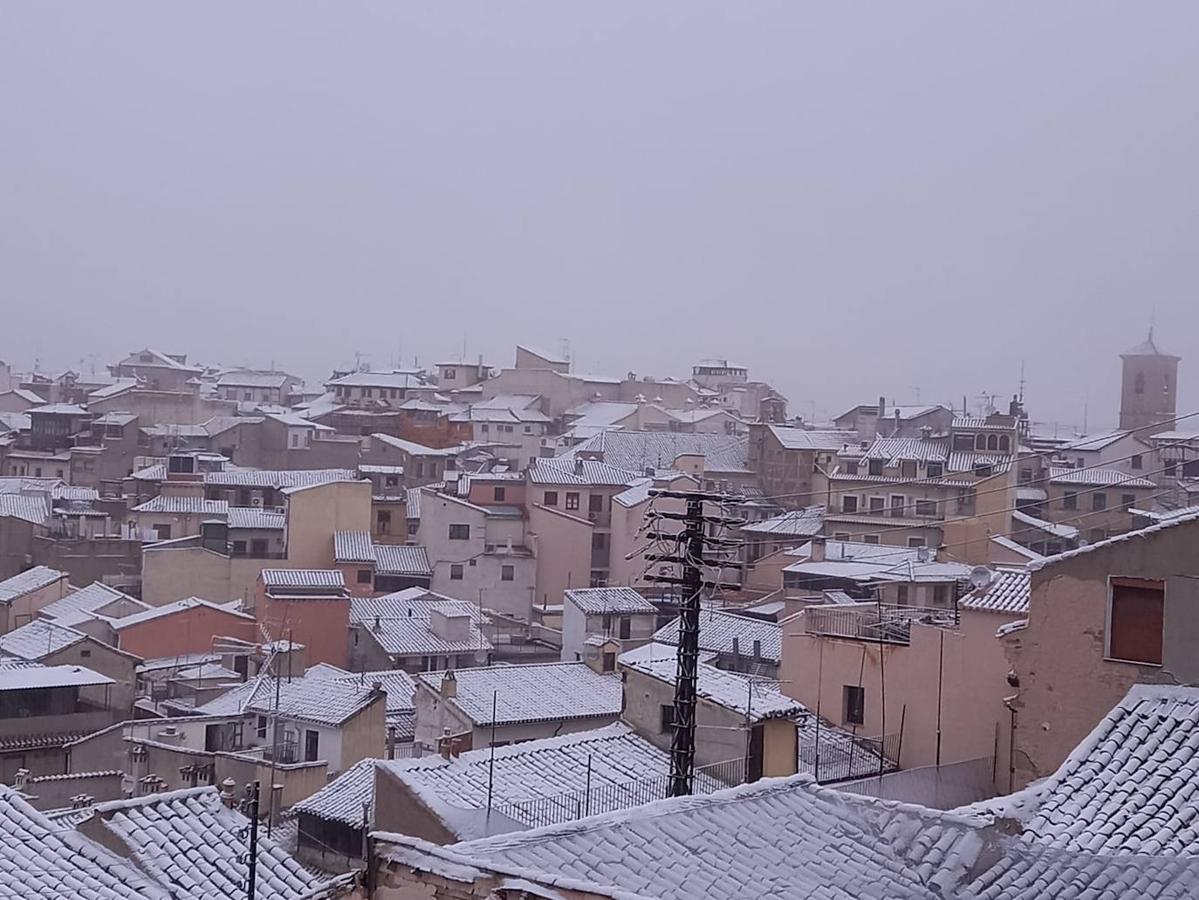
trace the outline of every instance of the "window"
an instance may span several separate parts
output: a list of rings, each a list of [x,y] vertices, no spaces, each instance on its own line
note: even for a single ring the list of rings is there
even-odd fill
[[[615,670],[616,658],[615,652],[607,651],[602,654],[602,672],[611,672]]]
[[[232,555],[237,556],[242,556],[246,555],[247,547],[247,542],[244,540],[236,540],[232,542]]]
[[[904,460],[901,464],[901,476],[906,479],[912,479],[916,477],[916,462],[913,460]]]
[[[416,520],[407,522],[407,533],[410,537],[418,535],[419,530],[419,520]]]
[[[1088,539],[1092,543],[1096,543],[1105,540],[1107,536],[1106,530],[1102,528],[1095,528],[1090,530]]]
[[[1130,509],[1136,504],[1136,497],[1132,494],[1121,494],[1121,505],[1124,510]]]
[[[319,746],[319,732],[312,729],[305,729],[305,752],[304,759],[309,762],[318,760]]]
[[[464,541],[470,539],[470,524],[449,524],[449,540]]]
[[[1134,470],[1143,470],[1143,459],[1140,454],[1130,456],[1130,467]]]
[[[850,475],[858,475],[859,465],[857,461],[847,461],[845,464],[846,473]]]
[[[604,550],[607,546],[607,534],[603,532],[593,532],[591,541],[593,550]]]
[[[171,537],[171,526],[168,524],[155,524],[153,528],[156,540],[169,540]]]
[[[1134,390],[1136,394],[1145,394],[1145,377],[1143,372],[1138,372],[1134,379]]]
[[[901,495],[892,495],[890,499],[890,510],[892,518],[903,518],[905,514],[905,497]]]
[[[674,722],[674,708],[673,704],[662,704],[660,707],[660,731],[667,734],[673,730]]]
[[[869,511],[873,514],[881,514],[885,512],[885,498],[881,497],[871,497],[868,499]]]
[[[1176,462],[1171,460],[1164,463],[1163,474],[1167,476],[1174,476],[1176,473]]]
[[[901,605],[906,605],[908,601],[909,590],[907,584],[899,584],[897,587],[897,603]]]
[[[1009,453],[1011,448],[1010,439],[1007,435],[1000,435],[998,445],[999,452]]]
[[[596,513],[602,513],[604,506],[604,495],[594,493],[589,496],[589,512]]]
[[[851,725],[864,725],[865,689],[859,686],[845,685],[843,689],[844,708],[843,723]]]
[[[862,536],[863,543],[868,544],[874,544],[876,545],[880,543],[880,538],[878,534],[866,534]]]
[[[259,739],[265,739],[267,736],[268,720],[267,716],[259,715],[256,722],[256,734]]]
[[[498,503],[504,501],[506,497],[506,488],[501,486],[496,486],[494,489],[494,501]]]
[[[372,573],[370,569],[359,569],[357,572],[356,579],[358,584],[372,584]]]
[[[510,565],[503,565],[501,568],[501,580],[508,582],[514,581],[514,566]]]
[[[81,649],[80,654],[81,658],[90,658],[92,653],[90,649]]]
[[[250,542],[250,553],[253,558],[263,558],[267,556],[268,550],[268,540],[264,539],[252,539]]]
[[[618,627],[618,637],[623,640],[628,640],[631,636],[631,619],[627,616],[623,616],[619,618]]]
[[[918,517],[937,517],[937,503],[933,500],[917,500],[915,503],[915,512]]]
[[[944,472],[944,467],[942,462],[928,462],[926,465],[926,475],[930,478],[941,477]]]
[[[489,434],[489,423],[481,423],[481,434]]]
[[[842,512],[847,513],[856,513],[858,508],[858,498],[855,496],[842,496]]]
[[[532,426],[530,425],[524,425],[524,433],[527,434],[531,434],[532,432]]]
[[[464,567],[460,564],[451,564],[450,569],[450,580],[455,581],[459,581],[463,580],[464,572]]]
[[[1097,492],[1092,495],[1092,508],[1096,511],[1101,511],[1107,509],[1107,500],[1106,493],[1102,492]]]
[[[870,459],[868,462],[868,473],[872,476],[882,476],[884,471],[884,460],[880,459]]]
[[[580,505],[580,494],[577,492],[567,492],[565,495],[565,510],[578,510]]]
[[[546,491],[543,495],[543,505],[550,507],[556,507],[558,504],[558,493],[555,491]]]
[[[1067,491],[1063,493],[1062,502],[1062,508],[1070,510],[1074,510],[1078,508],[1078,502],[1077,493],[1072,491]]]
[[[927,546],[925,538],[921,537],[912,536],[907,538],[907,546],[910,548],[921,548]]]
[[[982,463],[976,463],[973,470],[975,475],[981,477],[990,477],[993,473],[993,468],[991,465]]]
[[[1022,484],[1030,484],[1033,480],[1033,469],[1026,467],[1019,470],[1019,482]]]
[[[959,433],[954,435],[952,441],[952,449],[955,451],[969,451],[973,449],[974,445],[974,438],[973,434],[963,434]]]
[[[384,487],[397,487],[399,483],[398,476],[394,475],[386,475],[384,481]]]
[[[1162,657],[1165,585],[1163,581],[1157,580],[1112,577],[1110,584],[1110,594],[1107,635],[1107,658],[1116,660],[1153,665],[1162,665]]]
[[[840,532],[836,532],[833,536],[834,540],[841,541],[849,541],[850,537],[849,533]]]
[[[607,577],[604,571],[600,570],[592,570],[590,574],[590,587],[603,587],[607,586]]]
[[[443,377],[447,380],[454,380],[456,377],[456,370],[453,368],[447,368],[443,370]]]
[[[418,479],[423,478],[424,474],[424,463],[418,461],[415,465],[415,474]]]
[[[976,435],[975,444],[975,450],[986,450],[986,436],[982,434]]]
[[[391,519],[391,514],[390,510],[378,510],[376,515],[377,531],[382,534],[388,533],[390,529]]]
[[[995,434],[990,434],[987,439],[987,449],[993,451],[999,449],[999,436]]]
[[[940,607],[947,606],[949,599],[949,585],[943,583],[934,585],[933,596],[934,605]]]

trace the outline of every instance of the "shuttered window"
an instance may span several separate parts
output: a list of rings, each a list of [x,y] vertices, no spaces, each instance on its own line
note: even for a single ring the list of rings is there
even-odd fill
[[[1162,665],[1162,656],[1164,605],[1164,581],[1146,579],[1112,578],[1111,585],[1108,643],[1108,657],[1112,659],[1147,664]]]

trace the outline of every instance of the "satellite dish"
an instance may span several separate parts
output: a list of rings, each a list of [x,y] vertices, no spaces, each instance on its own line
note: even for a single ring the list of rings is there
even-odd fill
[[[983,588],[990,584],[993,574],[991,570],[984,566],[976,566],[971,571],[969,578],[971,585],[976,588]]]

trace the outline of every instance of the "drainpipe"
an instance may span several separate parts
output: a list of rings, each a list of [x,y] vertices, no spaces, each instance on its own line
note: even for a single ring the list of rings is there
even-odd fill
[[[1017,721],[1017,711],[1012,702],[1017,699],[1019,695],[1012,695],[1012,696],[1004,698],[1003,703],[1010,713],[1009,749],[1008,784],[1008,794],[1012,793],[1014,789],[1014,752],[1015,736]]]

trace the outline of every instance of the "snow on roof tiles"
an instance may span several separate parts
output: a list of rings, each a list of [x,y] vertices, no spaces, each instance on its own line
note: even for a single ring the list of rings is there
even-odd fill
[[[857,442],[854,432],[829,430],[819,431],[812,431],[792,426],[770,425],[769,429],[785,450],[815,450],[833,452],[838,450],[847,443]]]
[[[424,457],[457,457],[465,448],[461,445],[445,448],[434,448],[390,435],[381,433],[373,433],[371,438],[379,441],[393,448],[401,451],[411,456]]]
[[[60,625],[69,626],[88,620],[95,614],[108,614],[109,607],[123,615],[138,611],[150,609],[149,605],[101,582],[95,582],[71,593],[61,599],[42,607],[39,611],[40,616],[51,619]]]
[[[669,770],[669,755],[621,722],[601,728],[563,736],[524,742],[495,750],[492,783],[492,806],[504,815],[492,817],[491,830],[504,829],[541,826],[559,820],[563,811],[561,803],[572,813],[586,802],[595,813],[628,808],[642,801],[645,782],[659,778],[664,792]],[[380,761],[381,777],[393,777],[403,782],[461,838],[480,837],[487,833],[486,813],[492,750],[479,748],[447,761],[437,755],[413,760]],[[557,803],[544,802],[552,797]]]
[[[1133,488],[1151,488],[1156,487],[1152,481],[1114,469],[1096,468],[1075,469],[1058,467],[1049,467],[1049,479],[1051,484],[1066,484],[1088,486],[1117,486]]]
[[[741,527],[742,533],[751,535],[782,538],[789,537],[809,537],[819,534],[823,526],[825,511],[824,506],[811,506],[806,508],[787,512],[772,518],[747,524]]]
[[[262,581],[267,588],[288,587],[313,589],[318,588],[330,588],[341,589],[345,587],[344,576],[340,570],[332,569],[280,569],[270,568],[261,570]]]
[[[415,681],[411,675],[401,670],[392,669],[349,674],[342,676],[336,676],[336,680],[368,689],[377,682],[387,694],[387,713],[391,715],[402,712],[410,712],[414,710]]]
[[[368,758],[359,761],[316,792],[293,806],[291,811],[296,814],[305,814],[353,828],[362,828],[364,819],[364,804],[366,804],[366,823],[373,826],[375,818],[375,788],[376,768],[383,760]]]
[[[129,848],[134,861],[158,883],[169,888],[173,897],[202,897],[206,900],[242,900],[246,894],[248,835],[248,819],[239,812],[225,807],[215,786],[174,791],[95,805],[93,817],[105,830]],[[256,867],[257,882],[256,897],[262,900],[291,900],[320,896],[322,887],[331,886],[331,877],[313,875],[259,828]]]
[[[278,709],[281,717],[334,726],[340,725],[374,702],[376,697],[370,682],[361,687],[356,680],[349,681],[307,674],[293,679],[281,678],[278,685]],[[275,708],[275,679],[265,675],[261,675],[237,686],[196,709],[196,713],[202,715],[239,715],[247,713],[272,713]]]
[[[566,590],[563,597],[587,615],[613,614],[653,614],[657,612],[656,606],[631,587],[607,587]]]
[[[48,619],[35,619],[0,637],[0,655],[14,656],[27,660],[40,660],[87,639],[86,635],[73,629],[61,626]]]
[[[134,508],[130,512],[139,513],[188,514],[221,517],[228,517],[229,504],[223,500],[211,500],[190,496],[170,496],[160,495]]]
[[[642,476],[647,468],[662,469],[672,468],[677,457],[699,455],[705,458],[705,471],[711,473],[748,473],[748,437],[718,434],[641,431],[603,431],[567,451],[560,459],[570,460],[598,453],[608,465],[631,472],[636,476]],[[548,460],[538,460],[538,467]]]
[[[444,702],[455,704],[476,726],[492,725],[493,694],[496,704],[495,723],[502,724],[612,717],[619,716],[622,705],[622,689],[619,677],[597,673],[583,663],[549,663],[528,665],[508,665],[461,669],[454,672],[457,683],[457,696]],[[419,674],[416,681],[438,693],[446,671]]]
[[[268,511],[253,507],[232,507],[228,507],[228,517],[227,524],[230,529],[281,530],[285,528],[286,518],[285,514]]]
[[[374,546],[376,573],[386,575],[403,575],[431,577],[432,572],[426,550],[423,546],[379,544]]]
[[[755,641],[760,642],[760,654],[763,659],[776,662],[781,661],[781,628],[779,624],[737,615],[713,609],[701,610],[699,643],[700,649],[727,654],[733,653],[733,639],[737,638],[738,652],[746,657],[753,654]],[[679,619],[675,619],[656,632],[653,638],[654,642],[678,646]]]
[[[564,457],[538,459],[527,471],[530,483],[548,485],[609,486],[624,486],[634,484],[640,477],[637,472],[621,469],[607,463],[588,459],[568,459]]]
[[[806,708],[800,703],[782,694],[774,682],[723,670],[702,663],[697,666],[697,697],[737,713],[756,723],[767,719],[794,717],[806,712]],[[622,666],[673,686],[677,680],[678,659],[672,655],[654,659],[645,657],[618,660]]]
[[[351,562],[373,563],[375,560],[373,543],[369,532],[363,531],[336,531],[334,535],[334,558],[337,563]]]
[[[66,573],[44,566],[36,566],[0,582],[0,603],[10,603],[15,599],[33,591],[47,587],[57,581],[66,577]]]
[[[147,880],[133,864],[68,828],[63,828],[32,807],[12,788],[0,787],[0,895],[9,898],[38,898],[54,900],[77,900],[82,897],[100,900],[168,900],[166,891]]]
[[[290,376],[284,373],[271,373],[241,372],[226,372],[217,379],[217,387],[277,388],[281,388],[285,386]]]
[[[205,473],[204,480],[207,485],[281,489],[297,487],[307,487],[334,482],[358,480],[357,473],[351,469],[275,470],[233,469]]]
[[[391,657],[427,656],[488,651],[493,646],[479,628],[485,617],[476,605],[442,596],[422,588],[412,588],[379,597],[351,597],[350,623],[369,631],[370,637]],[[431,618],[434,611],[471,618],[467,640],[449,640],[438,635],[432,630]]]
[[[998,613],[1009,613],[1017,615],[1026,615],[1029,609],[1031,577],[1027,569],[1003,569],[994,573],[991,581],[987,586],[973,591],[961,599],[960,607]]]
[[[116,684],[113,679],[85,667],[72,665],[45,666],[34,663],[21,663],[14,665],[0,665],[0,691],[23,690],[38,688],[84,687]]]
[[[1110,853],[1163,854],[1199,857],[1199,835],[1194,826],[1194,811],[1199,800],[1199,688],[1135,684],[1120,702],[1073,751],[1053,775],[1015,794],[967,807],[964,811],[983,810],[1019,819],[1023,824],[1023,838],[1030,843],[1065,850]]]
[[[49,494],[35,495],[29,495],[0,493],[0,517],[6,516],[23,520],[34,525],[44,525],[51,512],[51,499]]]

